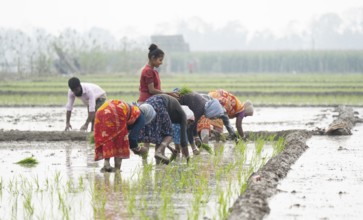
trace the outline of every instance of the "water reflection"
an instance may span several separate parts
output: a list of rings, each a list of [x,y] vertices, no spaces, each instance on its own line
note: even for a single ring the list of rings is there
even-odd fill
[[[10,204],[1,204],[0,212],[4,214],[6,220],[13,215],[10,211],[15,203],[24,211],[18,211],[17,218],[22,218],[25,211],[23,197],[16,196],[15,192],[21,191],[19,187],[24,186],[21,190],[32,195],[31,201],[34,205],[35,215],[43,215],[47,217],[58,216],[74,219],[114,219],[171,218],[175,219],[200,218],[218,218],[224,210],[238,194],[242,178],[240,169],[245,169],[244,164],[248,161],[242,158],[246,155],[252,156],[255,148],[253,141],[243,148],[236,148],[233,142],[211,143],[215,153],[211,155],[204,150],[198,157],[192,157],[188,165],[185,159],[179,159],[168,165],[155,165],[152,148],[146,161],[131,153],[130,159],[122,160],[121,173],[100,173],[99,168],[102,163],[93,161],[93,149],[84,142],[16,142],[0,143],[0,154],[5,155],[2,159],[1,164],[4,169],[1,175],[2,195],[2,200],[14,202]],[[28,155],[34,155],[39,162],[34,168],[28,169],[14,165],[14,161],[18,161]],[[221,203],[219,199],[226,197],[230,198]],[[170,157],[170,151],[166,154]],[[9,185],[13,185],[10,191]]]

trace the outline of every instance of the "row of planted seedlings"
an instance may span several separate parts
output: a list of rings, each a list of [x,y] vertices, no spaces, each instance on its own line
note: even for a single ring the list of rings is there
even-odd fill
[[[214,143],[210,154],[203,150],[200,156],[194,156],[187,164],[185,160],[178,159],[167,165],[155,165],[151,156],[138,165],[134,167],[129,176],[122,173],[101,173],[97,170],[91,173],[87,173],[77,178],[65,178],[60,171],[55,171],[52,179],[39,180],[36,174],[30,178],[21,175],[15,176],[6,183],[0,178],[0,194],[1,204],[8,203],[0,208],[5,219],[93,219],[201,219],[205,217],[212,219],[225,219],[228,215],[228,211],[234,202],[247,186],[247,181],[251,174],[262,166],[273,156],[282,151],[283,147],[283,138],[277,138],[273,136],[266,137],[250,135],[250,141],[241,141],[237,143],[226,142]]]

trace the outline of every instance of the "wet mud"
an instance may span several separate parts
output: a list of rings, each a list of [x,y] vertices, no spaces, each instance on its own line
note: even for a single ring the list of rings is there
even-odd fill
[[[71,132],[63,131],[26,131],[12,130],[8,131],[0,130],[0,141],[8,142],[11,141],[40,141],[44,142],[55,141],[84,141],[88,140],[90,133],[86,132],[76,131]]]
[[[249,179],[247,188],[243,194],[238,198],[231,209],[231,213],[228,219],[261,219],[271,211],[266,200],[276,193],[278,182],[286,176],[291,166],[308,147],[306,144],[306,140],[311,137],[312,133],[307,131],[295,131],[297,132],[292,132],[286,135],[285,144],[285,148],[283,152],[268,161],[263,168],[253,174]]]
[[[326,130],[324,134],[333,135],[351,135],[352,133],[351,131],[354,125],[358,122],[362,122],[362,119],[355,115],[353,108],[349,107],[342,106],[338,106],[335,111],[336,111],[340,114],[338,114],[338,118],[333,121]]]

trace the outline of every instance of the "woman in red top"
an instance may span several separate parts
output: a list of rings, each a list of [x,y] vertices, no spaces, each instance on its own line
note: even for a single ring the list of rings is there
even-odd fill
[[[175,93],[171,93],[163,92],[161,89],[161,83],[158,71],[155,69],[162,65],[162,64],[164,57],[164,53],[157,45],[153,44],[152,43],[149,47],[148,60],[149,58],[148,64],[143,68],[140,79],[140,85],[139,89],[140,93],[138,100],[139,105],[140,104],[144,102],[150,97],[157,94],[167,94],[175,97]]]

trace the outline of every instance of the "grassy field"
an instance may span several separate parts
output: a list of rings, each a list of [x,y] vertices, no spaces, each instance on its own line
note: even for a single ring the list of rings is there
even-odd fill
[[[168,75],[161,73],[162,89],[165,91],[170,91],[177,87],[186,86],[197,92],[203,93],[207,93],[212,90],[222,88],[233,93],[243,101],[249,99],[256,105],[335,105],[342,104],[346,105],[363,106],[363,74],[226,74],[184,74]],[[45,106],[54,105],[58,106],[66,104],[67,98],[67,82],[69,77],[57,76],[46,78],[34,78],[15,81],[4,80],[0,81],[0,106],[25,106],[38,105]],[[138,97],[139,75],[113,74],[115,75],[82,75],[78,76],[82,82],[91,82],[100,85],[107,93],[109,99],[121,99],[128,102],[136,101]],[[76,105],[82,105],[77,100]]]

